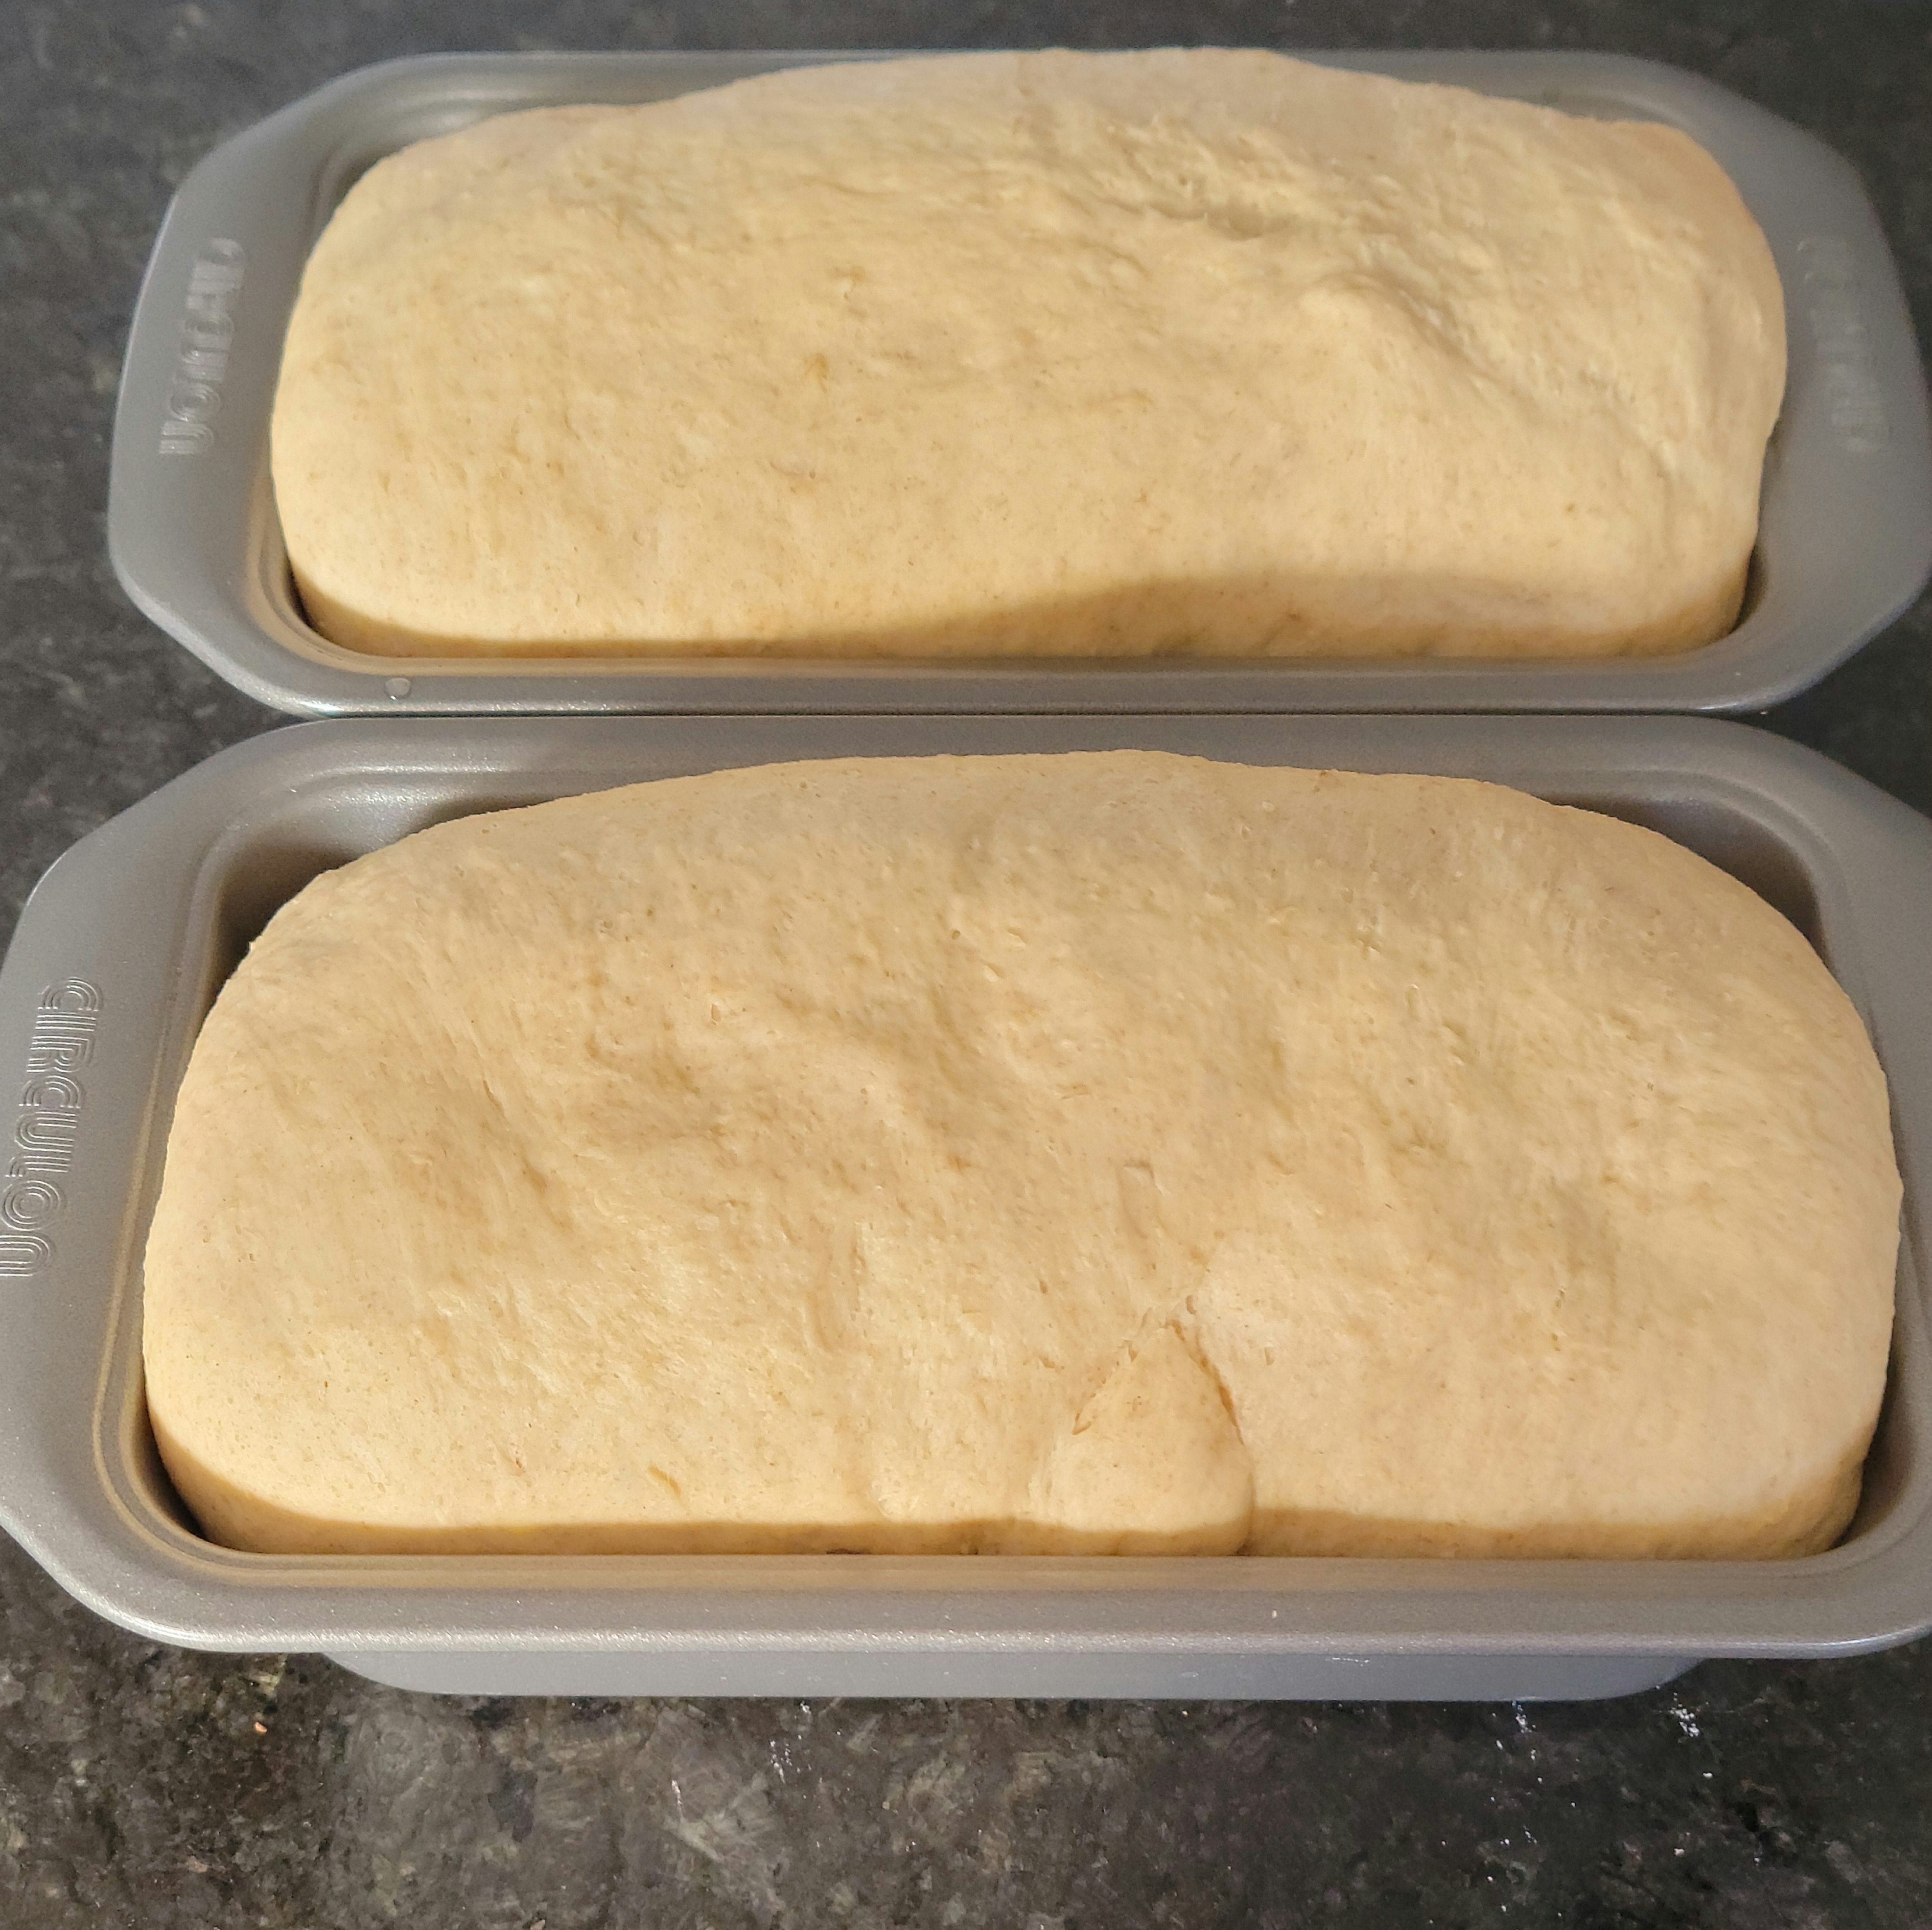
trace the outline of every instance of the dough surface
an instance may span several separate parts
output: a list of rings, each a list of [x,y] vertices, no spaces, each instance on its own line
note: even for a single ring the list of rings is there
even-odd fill
[[[791,70],[642,107],[577,107],[504,115],[383,159],[351,189],[314,251],[289,329],[272,427],[273,480],[292,568],[313,621],[338,643],[385,655],[773,653],[812,656],[1586,656],[1681,650],[1723,635],[1738,611],[1785,366],[1782,294],[1766,242],[1717,163],[1682,134],[1237,50],[955,56]]]
[[[1853,1009],[1801,935],[1749,890],[1653,833],[1480,783],[1259,768],[1127,753],[802,763],[668,781],[441,825],[322,875],[278,913],[217,999],[181,1087],[146,1257],[145,1352],[151,1412],[170,1470],[214,1539],[268,1550],[860,1550],[1772,1556],[1826,1546],[1849,1520],[1886,1373],[1899,1199],[1882,1077]]]

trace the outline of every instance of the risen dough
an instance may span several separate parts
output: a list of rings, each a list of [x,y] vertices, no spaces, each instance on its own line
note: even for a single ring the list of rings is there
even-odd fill
[[[1849,1518],[1886,1369],[1898,1196],[1882,1076],[1852,1009],[1802,937],[1748,889],[1646,830],[1466,781],[1312,773],[1126,754],[800,764],[668,782],[440,826],[322,876],[278,914],[218,998],[181,1088],[147,1257],[146,1352],[152,1412],[169,1468],[215,1538],[266,1549],[1148,1550],[1766,1555],[1823,1546]]]
[[[1710,641],[1733,622],[1755,534],[1761,464],[1784,379],[1782,298],[1766,243],[1718,164],[1681,133],[1310,65],[1266,53],[1211,50],[954,56],[795,70],[640,108],[578,107],[501,116],[382,161],[352,189],[314,250],[290,327],[273,424],[274,483],[290,555],[312,617],[339,642],[388,654],[585,651],[893,654],[1534,655],[1671,651]]]

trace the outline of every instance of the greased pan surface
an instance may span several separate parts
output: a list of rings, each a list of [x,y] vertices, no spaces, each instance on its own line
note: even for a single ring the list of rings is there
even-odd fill
[[[309,627],[292,593],[268,478],[268,422],[284,329],[308,250],[344,191],[368,164],[402,146],[500,111],[570,101],[656,99],[790,65],[878,56],[773,53],[458,56],[402,61],[353,73],[278,113],[208,156],[178,191],[154,250],[130,334],[116,421],[109,543],[122,583],[145,613],[250,696],[295,713],[542,712],[1727,710],[1761,708],[1813,683],[1908,605],[1932,569],[1932,428],[1911,320],[1880,229],[1852,168],[1813,137],[1700,79],[1652,62],[1574,53],[1315,55],[1408,80],[1445,81],[1590,114],[1664,121],[1697,138],[1727,168],[1769,239],[1786,293],[1790,374],[1784,410],[1767,460],[1760,540],[1744,615],[1729,638],[1675,657],[1568,662],[1416,659],[868,661],[693,658],[501,660],[374,659],[331,645]]]
[[[52,869],[28,905],[0,977],[0,1104],[32,1174],[0,1181],[0,1522],[86,1604],[155,1639],[221,1649],[317,1650],[401,1686],[472,1692],[1501,1697],[1593,1696],[1649,1685],[1706,1655],[1810,1655],[1885,1646],[1932,1628],[1932,1364],[1920,1292],[1932,1182],[1932,1030],[1924,1025],[1932,937],[1932,824],[1811,753],[1744,727],[1696,719],[962,717],[336,722],[274,732],[217,756],[86,838]],[[160,1469],[146,1420],[140,1373],[140,1258],[176,1082],[212,994],[253,933],[311,875],[432,821],[659,776],[815,755],[1068,750],[1126,745],[1249,761],[1477,776],[1644,821],[1743,877],[1808,931],[1868,1019],[1891,1082],[1906,1203],[1892,1382],[1858,1521],[1840,1547],[1818,1557],[1768,1562],[1463,1562],[1250,1558],[271,1557],[215,1548],[188,1529]]]

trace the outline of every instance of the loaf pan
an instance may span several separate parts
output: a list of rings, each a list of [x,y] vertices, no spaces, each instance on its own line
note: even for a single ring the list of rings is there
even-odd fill
[[[1760,535],[1743,617],[1729,638],[1679,656],[1591,661],[1077,659],[919,662],[770,659],[394,659],[332,646],[308,626],[292,588],[269,484],[268,425],[284,329],[308,250],[344,191],[374,161],[404,144],[508,110],[577,101],[649,101],[801,62],[878,56],[803,53],[542,55],[422,58],[371,68],[334,82],[224,145],[196,167],[174,198],[146,274],[128,350],[115,429],[108,539],[119,579],[142,611],[251,697],[295,713],[614,712],[1740,710],[1762,708],[1811,683],[1909,605],[1932,568],[1932,434],[1910,319],[1881,230],[1851,167],[1813,137],[1708,83],[1666,67],[1622,57],[1553,53],[1323,55],[1334,63],[1528,98],[1588,114],[1664,121],[1696,137],[1728,169],[1768,237],[1786,290],[1790,373],[1786,402],[1766,462]]]
[[[65,1587],[98,1612],[157,1640],[224,1650],[323,1651],[354,1670],[404,1688],[479,1693],[1508,1698],[1601,1696],[1658,1684],[1704,1656],[1811,1656],[1884,1646],[1932,1628],[1932,1363],[1920,1290],[1932,1181],[1932,1030],[1925,1023],[1932,932],[1932,824],[1812,753],[1744,726],[1699,719],[960,717],[332,722],[274,732],[214,758],[88,837],[54,866],[28,905],[0,978],[0,1064],[18,1162],[0,1191],[0,1520]],[[1907,1205],[1891,1380],[1859,1515],[1840,1547],[1810,1559],[1753,1562],[1508,1562],[1282,1558],[279,1556],[232,1553],[200,1539],[172,1493],[146,1423],[140,1364],[140,1257],[176,1082],[217,985],[274,909],[319,871],[437,819],[640,779],[778,759],[852,754],[1045,752],[1136,746],[1249,761],[1478,776],[1645,821],[1696,849],[1757,888],[1809,933],[1867,1019],[1891,1081]]]

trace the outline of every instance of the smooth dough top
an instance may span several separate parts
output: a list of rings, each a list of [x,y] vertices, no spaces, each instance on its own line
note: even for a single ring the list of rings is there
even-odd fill
[[[1159,1551],[1548,1555],[1778,1555],[1826,1545],[1850,1518],[1887,1369],[1899,1196],[1882,1075],[1853,1009],[1802,936],[1746,887],[1648,830],[1468,781],[1261,769],[1126,753],[794,764],[668,781],[442,825],[322,876],[278,914],[218,997],[181,1087],[146,1262],[145,1346],[150,1407],[168,1467],[215,1539],[272,1550]]]
[[[791,70],[642,107],[578,107],[505,115],[381,161],[350,191],[314,249],[289,329],[272,432],[274,490],[294,572],[313,620],[338,643],[384,654],[778,653],[808,655],[1593,655],[1670,651],[1708,642],[1733,623],[1756,532],[1760,471],[1784,383],[1783,299],[1767,244],[1718,164],[1684,134],[1239,50],[964,55]]]

